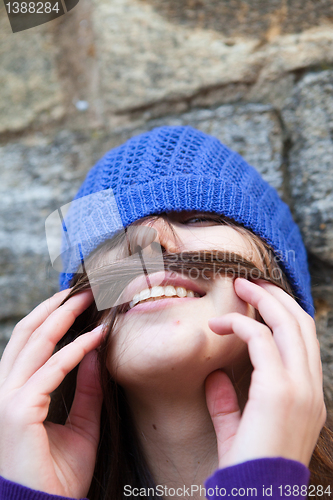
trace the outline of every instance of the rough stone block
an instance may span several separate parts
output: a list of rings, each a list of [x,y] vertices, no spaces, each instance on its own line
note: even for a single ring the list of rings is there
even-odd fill
[[[62,131],[51,141],[40,135],[31,136],[16,144],[10,144],[0,148],[0,162],[2,170],[0,192],[0,282],[1,290],[0,319],[19,318],[25,315],[38,303],[57,290],[57,273],[51,269],[45,234],[45,220],[50,213],[61,205],[71,201],[84,177],[86,172],[93,163],[92,152],[97,142],[84,140],[67,131]]]
[[[322,22],[331,20],[333,16],[333,6],[330,0],[323,0],[319,2],[315,0],[295,0],[288,2],[281,0],[272,0],[268,2],[264,0],[226,0],[222,1],[216,0],[184,0],[180,2],[176,0],[138,0],[142,3],[153,5],[155,10],[172,22],[197,28],[211,29],[220,32],[228,36],[249,36],[267,39],[279,33],[297,33],[314,26],[318,26]]]
[[[307,247],[311,253],[328,262],[333,263],[333,139],[333,70],[328,70],[321,72],[307,74],[296,86],[291,97],[286,104],[282,113],[288,134],[291,139],[291,147],[289,157],[290,190],[294,201],[294,211],[295,217],[301,228]]]
[[[34,122],[45,123],[60,119],[64,114],[64,109],[62,103],[62,96],[61,85],[58,79],[55,63],[56,48],[45,26],[39,26],[33,29],[13,34],[11,30],[4,6],[1,1],[0,6],[0,86],[1,90],[0,97],[0,133],[24,129]]]

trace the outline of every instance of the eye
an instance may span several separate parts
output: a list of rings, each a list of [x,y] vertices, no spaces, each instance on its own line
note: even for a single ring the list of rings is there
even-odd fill
[[[199,215],[197,216],[193,216],[183,221],[183,224],[193,224],[205,222],[208,222],[212,224],[214,223],[217,224],[216,219],[215,221],[212,217],[203,215]]]

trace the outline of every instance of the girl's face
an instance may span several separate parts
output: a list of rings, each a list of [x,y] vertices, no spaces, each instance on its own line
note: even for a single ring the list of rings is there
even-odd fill
[[[222,368],[236,380],[250,363],[246,344],[234,335],[220,336],[212,332],[208,326],[208,319],[232,312],[236,312],[253,317],[256,315],[254,308],[240,299],[235,292],[232,278],[221,275],[213,278],[201,273],[197,279],[198,272],[195,268],[190,278],[176,279],[176,273],[169,279],[167,275],[169,285],[182,288],[179,294],[190,291],[199,292],[200,296],[167,298],[137,304],[127,312],[119,316],[113,335],[109,355],[108,368],[113,377],[127,390],[136,390],[154,387],[159,390],[188,391],[190,387],[202,387],[203,380],[214,370]],[[234,228],[209,220],[209,215],[193,212],[169,213],[168,218],[172,225],[175,235],[162,218],[146,223],[157,231],[160,244],[168,252],[215,250],[237,253],[261,268],[260,255],[255,255],[254,248],[248,240]],[[143,278],[142,289],[149,288]],[[154,275],[150,275],[151,285],[154,285]],[[160,277],[160,273],[155,275],[156,280]]]

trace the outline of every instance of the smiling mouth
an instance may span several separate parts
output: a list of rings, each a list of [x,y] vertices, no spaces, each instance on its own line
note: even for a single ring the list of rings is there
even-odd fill
[[[159,301],[164,299],[173,298],[185,298],[189,297],[192,298],[196,297],[199,298],[204,295],[189,289],[180,286],[176,287],[169,285],[167,286],[155,286],[143,290],[139,293],[134,296],[131,302],[129,302],[125,312],[133,308],[137,305],[147,302]]]

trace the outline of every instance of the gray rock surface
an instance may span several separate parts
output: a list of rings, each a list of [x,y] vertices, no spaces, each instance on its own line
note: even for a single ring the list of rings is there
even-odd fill
[[[212,29],[230,37],[240,35],[268,39],[276,33],[297,33],[332,19],[333,15],[333,6],[330,0],[323,0],[319,2],[315,0],[295,0],[288,2],[281,0],[228,0],[223,1],[217,0],[185,0],[181,2],[174,0],[140,0],[141,2],[153,5],[155,10],[171,21],[194,28],[199,26],[205,29]]]
[[[258,37],[245,37],[241,34],[231,42],[228,37],[219,31],[203,29],[198,24],[195,29],[165,18],[147,3],[133,0],[95,0],[92,16],[92,23],[95,36],[95,48],[98,61],[98,77],[100,93],[103,100],[103,112],[105,123],[111,125],[113,115],[143,108],[162,101],[173,102],[191,98],[204,89],[213,89],[237,84],[238,92],[242,98],[258,101],[268,92],[272,82],[284,77],[287,72],[324,62],[328,64],[333,62],[333,30],[327,25],[297,34],[281,35],[277,34],[265,43]]]
[[[28,137],[19,144],[9,144],[0,148],[1,179],[0,194],[0,281],[1,289],[0,318],[7,320],[13,317],[19,318],[26,314],[39,302],[56,291],[57,276],[50,267],[45,235],[45,218],[59,206],[70,201],[74,195],[86,170],[90,167],[90,158],[86,153],[85,148],[73,134],[61,132],[51,141],[41,135]]]
[[[291,97],[286,103],[282,114],[291,142],[289,161],[290,187],[294,205],[295,216],[303,232],[308,249],[315,255],[328,262],[333,263],[333,70],[307,74],[295,87]]]
[[[63,106],[61,85],[58,79],[55,63],[56,47],[53,43],[52,37],[48,34],[46,26],[40,26],[28,31],[13,34],[6,14],[4,5],[1,1],[0,6],[0,98],[0,133],[7,131],[17,131],[25,128],[34,123],[44,124],[62,118],[65,111]]]

